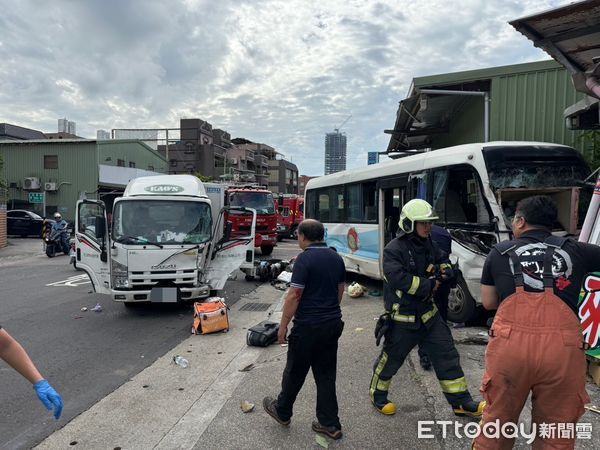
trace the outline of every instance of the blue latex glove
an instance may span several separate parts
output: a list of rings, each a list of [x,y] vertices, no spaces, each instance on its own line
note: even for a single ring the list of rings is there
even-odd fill
[[[38,397],[45,407],[50,411],[54,408],[54,413],[55,419],[59,419],[61,415],[63,407],[63,402],[61,397],[52,387],[47,380],[41,380],[33,385],[33,389],[34,388]]]

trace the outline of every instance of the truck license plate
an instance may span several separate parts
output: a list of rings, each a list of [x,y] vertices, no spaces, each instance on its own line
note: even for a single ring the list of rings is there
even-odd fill
[[[150,297],[151,302],[162,303],[177,303],[178,299],[178,288],[152,288],[151,292]]]

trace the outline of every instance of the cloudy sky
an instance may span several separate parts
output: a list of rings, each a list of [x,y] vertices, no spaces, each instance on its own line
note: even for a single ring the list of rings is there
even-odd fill
[[[413,77],[540,60],[549,58],[509,25],[507,21],[569,3],[563,0],[319,0],[94,0],[68,1],[0,0],[0,121],[50,132],[57,131],[57,118],[65,117],[77,123],[77,135],[94,138],[97,129],[178,127],[180,117],[199,117],[236,136],[272,145],[299,166],[301,174],[323,174],[324,136],[351,115],[342,130],[348,135],[348,168],[366,165],[367,151],[384,151],[390,138],[382,132],[393,126],[399,101],[406,96]]]

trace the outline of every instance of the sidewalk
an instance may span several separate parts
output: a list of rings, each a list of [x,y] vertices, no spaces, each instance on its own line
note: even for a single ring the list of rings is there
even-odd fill
[[[264,396],[278,394],[287,350],[277,344],[265,349],[245,346],[246,329],[264,319],[268,313],[273,320],[279,320],[283,294],[266,283],[235,304],[230,313],[232,329],[229,333],[204,336],[192,336],[124,385],[41,443],[39,449],[155,448],[164,449],[239,449],[320,448],[310,427],[314,414],[316,393],[313,378],[309,375],[296,403],[291,425],[284,428],[265,413],[261,404]],[[398,404],[398,414],[388,417],[380,415],[370,404],[368,389],[373,362],[378,353],[373,336],[374,318],[380,314],[382,297],[366,297],[355,299],[345,297],[343,303],[345,327],[338,355],[338,396],[344,436],[340,441],[328,441],[331,448],[364,449],[368,448],[387,449],[399,448],[456,449],[470,448],[470,439],[450,436],[443,440],[441,427],[432,428],[433,439],[418,439],[417,424],[419,420],[446,420],[466,424],[469,419],[455,417],[446,403],[434,374],[421,371],[415,350],[393,380],[389,397]],[[478,335],[483,329],[469,328],[453,330],[470,389],[475,398],[480,398],[478,388],[483,372],[484,336]],[[579,440],[577,449],[592,449],[600,433],[600,416],[587,412],[581,421],[593,424],[593,440]],[[182,369],[170,361],[177,353],[190,360],[190,368]],[[240,310],[249,303],[271,305],[268,312]],[[587,384],[593,404],[600,404],[600,390],[594,384]],[[239,407],[243,400],[256,404],[254,411],[244,414]],[[526,423],[530,412],[527,408],[522,417]],[[514,448],[529,448],[519,444]]]
[[[10,263],[10,262],[38,256],[45,256],[42,239],[38,238],[20,238],[14,237],[8,239],[8,244],[6,247],[0,248],[0,264]]]

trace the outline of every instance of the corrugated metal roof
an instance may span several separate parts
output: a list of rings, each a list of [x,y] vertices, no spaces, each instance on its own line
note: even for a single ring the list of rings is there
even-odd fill
[[[567,68],[571,73],[584,72],[592,68],[593,64],[592,58],[600,56],[600,0],[586,0],[509,22],[512,26],[533,42],[535,46],[541,48]]]

